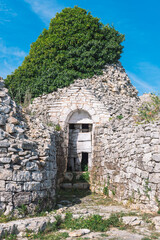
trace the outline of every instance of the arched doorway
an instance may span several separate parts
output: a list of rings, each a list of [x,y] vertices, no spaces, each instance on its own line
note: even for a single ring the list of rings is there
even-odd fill
[[[74,112],[73,112],[68,121],[69,133],[68,157],[67,171],[87,171],[91,166],[92,146],[92,126],[93,122],[89,113],[83,110],[78,110]]]

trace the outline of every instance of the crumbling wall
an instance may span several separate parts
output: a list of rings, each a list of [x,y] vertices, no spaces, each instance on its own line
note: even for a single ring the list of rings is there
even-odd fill
[[[160,186],[159,182],[160,173],[159,169],[160,159],[160,150],[159,146],[160,140],[160,122],[136,125],[133,117],[137,114],[141,101],[137,95],[137,91],[132,85],[123,67],[119,64],[106,65],[102,76],[95,76],[90,79],[78,79],[67,88],[59,89],[56,92],[36,98],[30,108],[35,115],[44,121],[54,125],[59,124],[60,128],[60,140],[56,141],[57,150],[57,163],[60,164],[58,168],[62,175],[66,168],[66,163],[68,142],[68,130],[66,120],[71,113],[79,109],[86,111],[89,113],[93,121],[92,158],[91,181],[91,189],[96,192],[100,191],[125,203],[138,207],[147,211],[157,211],[159,207],[160,195]]]
[[[8,94],[8,90],[4,87],[4,83],[1,79],[0,84],[0,210],[6,214],[23,205],[26,205],[29,213],[40,210],[43,205],[44,209],[48,203],[51,208],[55,203],[55,196],[56,174],[57,168],[56,163],[55,140],[54,131],[51,131],[44,126],[40,121],[26,114],[25,119],[22,115],[22,109],[16,105],[16,103],[12,100]]]
[[[115,119],[103,126],[96,129],[95,134],[97,148],[95,149],[93,161],[94,165],[92,169],[92,190],[98,192],[104,192],[108,195],[117,199],[117,200],[134,207],[147,211],[156,211],[159,209],[160,193],[160,122],[155,122],[153,123],[136,125],[132,118],[128,119],[126,118],[121,120]]]

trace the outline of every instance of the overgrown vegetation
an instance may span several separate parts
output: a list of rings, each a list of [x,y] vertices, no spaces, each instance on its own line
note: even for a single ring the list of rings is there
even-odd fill
[[[160,114],[160,95],[158,94],[159,95],[153,94],[150,95],[151,101],[143,103],[141,108],[139,108],[139,112],[137,116],[135,116],[135,119],[137,123],[146,123],[151,122],[159,118]]]
[[[83,9],[76,6],[77,7],[63,9],[61,13],[57,13],[50,23],[49,29],[44,29],[36,41],[37,42],[32,43],[29,55],[24,60],[21,66],[5,79],[6,86],[7,86],[12,97],[18,102],[27,102],[30,97],[34,98],[44,93],[48,93],[54,91],[58,88],[61,88],[70,85],[74,79],[91,77],[95,74],[102,74],[102,69],[106,63],[115,63],[119,60],[123,47],[121,44],[124,40],[124,35],[120,34],[113,26],[105,25],[105,26],[100,22],[98,18],[94,17],[90,13]]]
[[[19,212],[19,214],[21,214],[25,216],[28,215],[28,210],[26,205],[22,204],[22,205],[17,208],[17,209]]]
[[[110,218],[106,219],[101,219],[103,218],[99,215],[92,215],[86,218],[80,217],[77,219],[72,218],[72,213],[66,213],[65,219],[62,221],[61,217],[59,216],[56,217],[56,222],[52,223],[48,223],[45,230],[43,232],[39,232],[38,234],[31,233],[31,232],[26,230],[26,237],[29,239],[42,239],[40,240],[53,239],[57,240],[61,239],[65,239],[69,235],[66,233],[55,233],[55,231],[57,231],[61,229],[66,229],[73,230],[85,228],[92,230],[90,231],[100,232],[98,231],[103,232],[109,230],[110,227],[115,227],[120,228],[124,226],[120,217],[118,214],[111,214]]]
[[[9,234],[6,232],[2,238],[2,239],[7,240],[16,240],[17,239],[17,235],[13,233],[14,234]]]
[[[159,201],[157,196],[155,196],[156,201],[158,206],[158,210],[157,213],[160,214],[160,201]]]
[[[90,176],[88,171],[87,171],[83,173],[82,174],[79,179],[81,181],[88,182],[88,184],[90,180]]]
[[[108,198],[109,196],[109,191],[110,181],[110,177],[108,174],[107,180],[107,184],[104,183],[103,194],[107,196]]]
[[[0,217],[0,223],[6,223],[13,220],[16,220],[16,218],[11,215],[13,214],[10,214],[6,216],[3,214],[1,214]]]
[[[149,192],[151,191],[151,187],[149,187],[149,181],[147,178],[145,181],[144,190],[143,190],[145,194],[148,198],[149,199],[150,199]]]
[[[58,124],[56,125],[55,126],[55,130],[57,131],[61,131],[61,128],[59,124]]]
[[[62,228],[68,229],[72,229],[72,230],[76,229],[80,229],[85,228],[89,229],[92,231],[102,232],[106,231],[111,227],[120,227],[122,226],[122,222],[118,216],[119,215],[113,214],[111,214],[110,218],[106,219],[102,219],[102,216],[98,215],[92,215],[86,218],[80,217],[77,219],[75,219],[73,218],[71,213],[67,213],[64,221],[62,224]]]

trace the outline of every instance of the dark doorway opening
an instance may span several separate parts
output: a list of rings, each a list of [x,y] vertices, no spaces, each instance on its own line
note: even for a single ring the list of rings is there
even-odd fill
[[[82,124],[82,132],[91,132],[92,128],[92,125],[90,124]]]
[[[81,166],[81,170],[84,171],[88,171],[88,153],[84,152],[82,152],[82,157]]]
[[[69,129],[75,129],[75,124],[69,124]]]

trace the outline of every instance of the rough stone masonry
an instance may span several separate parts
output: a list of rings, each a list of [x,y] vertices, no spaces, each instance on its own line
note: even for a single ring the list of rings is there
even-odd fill
[[[28,115],[24,116],[22,109],[16,105],[16,103],[12,100],[8,94],[8,90],[4,87],[4,83],[1,78],[0,85],[0,210],[6,215],[18,207],[26,204],[29,214],[48,205],[51,207],[54,206],[55,202],[56,173],[57,171],[55,147],[55,138],[54,131],[51,131],[44,126],[39,120]]]
[[[55,92],[41,96],[35,99],[25,112],[10,99],[8,92],[4,85],[3,81],[0,82],[0,93],[1,105],[0,110],[1,114],[0,119],[0,189],[1,209],[7,214],[18,206],[27,205],[28,211],[32,212],[36,210],[36,205],[39,207],[43,205],[42,202],[48,204],[51,208],[55,203],[55,191],[62,181],[66,172],[71,171],[82,170],[84,161],[88,166],[91,178],[91,190],[97,192],[103,192],[105,188],[108,195],[126,204],[148,211],[155,211],[159,210],[160,192],[160,122],[156,121],[152,123],[136,125],[134,118],[142,101],[137,95],[137,90],[132,85],[128,77],[120,63],[116,64],[106,65],[102,76],[95,76],[90,79],[78,79],[67,88],[59,89]]]

